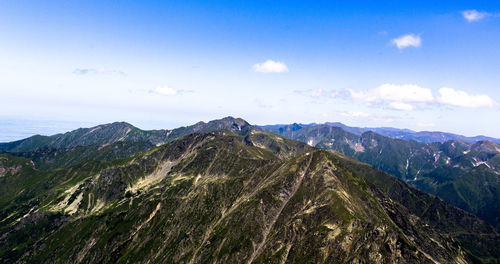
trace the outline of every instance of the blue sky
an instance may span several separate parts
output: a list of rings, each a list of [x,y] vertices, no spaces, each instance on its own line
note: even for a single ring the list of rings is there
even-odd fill
[[[470,135],[500,136],[500,1],[197,1],[51,1],[1,1],[0,6],[0,93],[2,100],[0,120],[46,120],[94,124],[125,120],[142,128],[171,128],[230,115],[241,117],[254,124],[339,121],[354,126],[388,126],[421,130],[438,130]]]

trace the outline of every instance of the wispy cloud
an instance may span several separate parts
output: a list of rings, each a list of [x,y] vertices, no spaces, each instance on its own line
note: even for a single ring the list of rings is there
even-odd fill
[[[152,93],[165,96],[174,96],[179,95],[190,92],[194,92],[190,90],[181,90],[177,89],[167,86],[159,86],[149,91],[151,93]]]
[[[372,120],[378,122],[390,123],[394,122],[394,119],[390,118],[380,117],[373,117]]]
[[[487,12],[483,12],[473,9],[471,10],[465,10],[461,12],[463,17],[469,22],[474,22],[479,21],[485,18],[486,17],[491,15],[491,14]]]
[[[417,48],[421,46],[422,42],[420,35],[411,34],[407,34],[391,40],[391,43],[401,50],[402,49],[410,47],[414,47]]]
[[[113,70],[101,68],[100,69],[88,68],[78,68],[73,71],[73,74],[80,75],[117,75],[126,76],[126,75],[123,71],[117,70]]]
[[[268,60],[262,63],[257,63],[253,65],[252,69],[254,72],[267,73],[281,73],[288,72],[289,70],[286,64],[282,62],[270,60]]]
[[[357,119],[370,120],[380,123],[390,123],[394,122],[394,119],[389,116],[380,116],[376,114],[368,113],[360,111],[347,111],[345,112],[340,112],[341,116],[353,119]]]
[[[331,98],[342,97],[342,92],[335,90],[331,90],[320,88],[316,88],[318,89],[297,90],[294,91],[295,93],[314,98]]]
[[[484,94],[476,95],[470,95],[464,91],[456,90],[452,88],[448,88],[444,87],[444,88],[439,89],[439,95],[437,101],[441,103],[456,106],[467,107],[471,108],[486,107],[493,107],[499,104],[489,96]]]
[[[256,98],[254,101],[259,108],[273,108],[273,105],[265,102],[261,99],[260,98]]]
[[[426,128],[435,127],[435,124],[433,123],[428,123],[419,122],[418,121],[417,126],[420,127]]]
[[[370,117],[371,115],[371,114],[359,111],[349,111],[345,112],[342,112],[339,114],[345,117],[356,118]]]

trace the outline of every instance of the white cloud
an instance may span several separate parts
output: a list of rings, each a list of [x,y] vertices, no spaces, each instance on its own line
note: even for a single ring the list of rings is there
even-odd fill
[[[413,110],[414,108],[414,106],[410,104],[406,103],[398,102],[392,102],[388,105],[392,108],[396,110],[409,111]]]
[[[261,99],[260,98],[256,98],[254,101],[260,109],[261,108],[272,108],[273,106],[274,105],[265,102]]]
[[[120,75],[124,76],[126,75],[123,71],[117,70],[111,70],[102,68],[98,69],[88,68],[78,68],[73,71],[73,74],[82,75],[98,74],[107,75]]]
[[[391,43],[394,45],[400,50],[409,47],[420,47],[422,42],[421,38],[419,35],[411,34],[407,34],[393,39],[392,38]]]
[[[475,10],[464,10],[466,11],[462,11],[462,14],[465,19],[469,22],[475,22],[480,20],[490,15],[490,14],[486,12],[482,12]]]
[[[327,97],[333,98],[340,94],[339,93],[338,91],[322,89],[323,88],[319,88],[317,89],[312,89],[300,91],[295,91],[297,92],[314,98]]]
[[[438,102],[445,104],[456,106],[475,108],[478,107],[493,107],[499,104],[489,96],[484,94],[478,95],[470,95],[464,91],[456,90],[452,88],[448,88],[444,87],[444,88],[439,89],[439,96],[437,99]]]
[[[174,96],[178,94],[179,92],[179,91],[173,88],[166,86],[158,86],[160,87],[156,87],[153,91],[152,89],[150,92],[162,95],[169,96]]]
[[[367,117],[371,116],[371,114],[363,112],[355,111],[347,111],[349,112],[344,112],[340,113],[342,116],[347,117],[359,118],[362,117]]]
[[[402,84],[402,85],[386,83],[375,88],[364,90],[358,90],[348,89],[340,91],[320,89],[297,90],[296,93],[313,98],[329,98],[349,100],[350,99],[366,103],[367,106],[404,111],[410,111],[421,108],[435,106],[440,104],[445,105],[474,108],[483,107],[495,107],[500,105],[499,103],[486,94],[471,95],[464,91],[456,90],[444,87],[438,90],[438,96],[435,97],[431,89],[418,86],[414,84]],[[347,117],[368,117],[360,112],[344,112],[340,115]]]
[[[427,88],[423,88],[417,85],[409,84],[400,85],[392,84],[384,84],[376,88],[364,91],[355,91],[351,89],[349,91],[352,98],[368,102],[381,102],[385,101],[398,102],[418,102],[422,103],[425,102],[430,102],[434,100],[431,90]]]
[[[311,97],[320,97],[325,96],[325,91],[321,88],[312,90],[311,91],[310,93]]]
[[[269,73],[279,73],[288,72],[289,70],[287,66],[287,65],[282,62],[277,62],[272,60],[268,60],[262,63],[257,63],[253,65],[252,69],[254,72]]]

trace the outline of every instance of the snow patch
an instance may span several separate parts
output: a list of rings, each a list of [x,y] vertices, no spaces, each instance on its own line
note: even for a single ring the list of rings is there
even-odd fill
[[[473,158],[474,162],[473,160],[472,165],[475,167],[477,167],[483,164],[487,166],[487,167],[491,169],[490,165],[488,164],[486,163],[488,162],[482,161],[478,161],[476,157]]]
[[[436,154],[436,153],[433,154],[434,158],[434,163],[435,163],[439,160],[440,156],[440,153]]]
[[[417,176],[420,174],[421,170],[422,169],[419,169],[416,174],[413,180],[414,181],[418,180],[417,179]]]

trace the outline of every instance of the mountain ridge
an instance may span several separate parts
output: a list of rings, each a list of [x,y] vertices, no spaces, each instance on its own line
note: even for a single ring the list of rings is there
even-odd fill
[[[14,155],[31,159],[38,169],[49,170],[68,167],[86,160],[111,161],[118,158],[125,158],[141,152],[149,151],[156,147],[191,133],[217,131],[223,129],[242,135],[248,135],[262,129],[324,149],[333,149],[364,162],[406,181],[422,190],[434,194],[459,207],[480,216],[500,229],[500,198],[498,182],[500,171],[500,146],[484,141],[469,143],[458,140],[441,143],[423,143],[389,138],[372,131],[365,131],[359,136],[332,125],[337,123],[302,126],[298,124],[285,125],[280,128],[276,126],[271,129],[253,126],[241,118],[226,117],[208,122],[199,122],[194,125],[170,130],[143,131],[125,122],[117,122],[85,129],[81,129],[50,137],[33,137],[12,143],[0,144],[0,151],[7,148]],[[23,152],[15,152],[19,150],[28,150]]]
[[[334,127],[327,125],[312,125],[303,127],[291,124],[281,128],[274,127],[266,131],[274,132],[291,139],[298,140],[313,146],[325,149],[332,149],[364,162],[406,181],[422,190],[439,196],[451,203],[461,208],[480,216],[500,228],[500,195],[499,191],[500,159],[500,145],[489,141],[481,141],[470,143],[458,140],[447,141],[443,143],[425,143],[412,140],[393,139],[371,131],[366,131],[359,135],[348,132],[339,127]]]
[[[230,135],[243,137],[246,145],[266,149],[281,158],[290,158],[300,151],[311,151],[312,147],[335,150],[389,173],[424,191],[434,194],[463,209],[479,216],[498,228],[500,220],[499,195],[495,190],[498,179],[498,171],[500,164],[500,145],[487,141],[479,141],[475,143],[468,143],[457,140],[440,143],[423,143],[411,140],[391,139],[371,131],[365,131],[359,136],[348,132],[339,127],[323,124],[304,127],[297,124],[289,126],[288,130],[281,131],[284,138],[268,132],[262,131],[240,118],[228,117],[208,122],[199,122],[194,125],[171,130],[153,131],[143,131],[138,129],[134,132],[125,132],[135,130],[130,124],[119,122],[65,133],[63,137],[53,141],[47,141],[45,137],[38,141],[46,145],[27,152],[7,152],[18,157],[28,158],[35,169],[47,172],[77,166],[91,161],[108,163],[120,159],[129,159],[141,153],[152,151],[159,145],[163,145],[196,132],[202,133],[221,132]],[[105,137],[109,132],[98,134],[92,133],[104,131],[110,127],[120,132],[109,137]],[[56,145],[71,141],[74,145]],[[302,145],[287,138],[307,143]],[[161,140],[156,146],[152,140]],[[120,140],[125,135],[131,137]],[[28,144],[21,147],[34,147]],[[81,146],[77,144],[91,144]],[[70,148],[56,148],[60,146]],[[68,139],[78,139],[73,141]],[[148,140],[149,135],[152,139]]]
[[[240,118],[228,117],[210,121],[206,123],[202,121],[190,126],[176,128],[169,130],[164,129],[160,130],[142,130],[126,122],[115,122],[96,126],[88,128],[79,128],[75,130],[60,134],[56,134],[51,136],[45,136],[37,135],[13,142],[0,143],[0,151],[17,152],[28,152],[45,147],[59,149],[72,148],[78,146],[101,145],[107,145],[122,141],[137,142],[145,141],[155,145],[160,145],[172,140],[192,133],[201,132],[211,132],[226,128],[233,131],[241,131],[237,133],[245,133],[250,126],[246,121]]]
[[[26,188],[24,194],[12,189],[14,195],[0,213],[2,217],[0,257],[3,261],[59,261],[119,263],[124,262],[245,262],[260,263],[272,261],[301,262],[399,262],[416,263],[451,262],[455,263],[496,261],[500,256],[493,245],[499,241],[499,233],[481,220],[434,197],[414,189],[397,179],[368,166],[336,153],[312,148],[304,144],[261,131],[252,131],[240,136],[229,129],[201,134],[190,134],[149,151],[132,157],[107,163],[89,162],[48,173],[39,171],[40,182],[50,178],[43,188],[37,185]],[[0,177],[0,181],[22,182],[25,174],[20,170]],[[27,159],[2,154],[6,158],[16,160],[32,172],[33,168]],[[30,234],[28,242],[22,233],[37,230]],[[474,238],[475,244],[466,243]]]
[[[409,129],[405,129],[388,127],[356,127],[348,126],[340,122],[326,122],[322,124],[317,123],[303,124],[294,123],[290,124],[262,125],[255,126],[267,131],[272,131],[277,134],[281,133],[279,129],[295,129],[313,126],[324,125],[343,128],[341,129],[359,136],[365,132],[372,131],[381,135],[396,139],[409,140],[413,140],[426,143],[440,142],[442,143],[451,140],[459,140],[471,143],[479,141],[491,141],[496,143],[500,143],[500,139],[481,135],[471,136],[471,137],[447,132],[435,131],[414,131]]]

